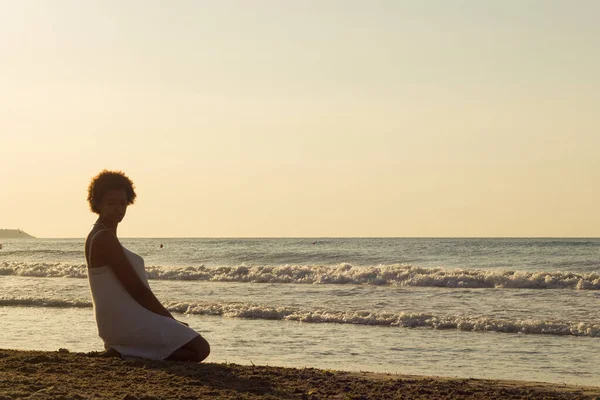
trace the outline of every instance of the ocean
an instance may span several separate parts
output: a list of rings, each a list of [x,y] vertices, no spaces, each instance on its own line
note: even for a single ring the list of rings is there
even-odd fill
[[[153,239],[123,238],[123,245],[144,258],[152,289],[169,310],[199,332],[211,343],[212,353],[207,361],[232,363],[475,378],[513,379],[600,386],[600,239],[561,239],[503,238],[499,239],[397,238]],[[51,350],[91,351],[103,349],[94,321],[83,250],[84,239],[3,239],[0,254],[0,348]]]

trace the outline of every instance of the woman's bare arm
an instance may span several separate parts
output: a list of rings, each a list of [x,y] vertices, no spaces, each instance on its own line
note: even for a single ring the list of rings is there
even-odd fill
[[[95,236],[92,252],[92,257],[97,254],[97,259],[104,265],[108,265],[112,270],[127,292],[141,305],[145,308],[157,314],[171,318],[174,318],[171,314],[160,302],[153,293],[142,281],[137,274],[126,256],[123,248],[115,236],[107,231],[103,231]]]

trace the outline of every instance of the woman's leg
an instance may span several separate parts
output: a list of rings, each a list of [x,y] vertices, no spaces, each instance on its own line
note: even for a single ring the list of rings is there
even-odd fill
[[[195,352],[184,347],[181,347],[173,352],[166,360],[173,361],[195,361]]]
[[[200,362],[207,358],[210,353],[210,344],[201,336],[199,335],[193,339],[180,348],[173,352],[166,360],[179,361],[189,361]]]

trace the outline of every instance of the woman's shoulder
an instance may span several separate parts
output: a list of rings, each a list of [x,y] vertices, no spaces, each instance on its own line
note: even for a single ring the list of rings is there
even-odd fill
[[[88,234],[86,240],[86,244],[88,244],[97,239],[99,239],[107,233],[109,234],[111,233],[107,230],[102,228],[93,228]]]
[[[99,264],[103,265],[112,260],[121,253],[122,248],[116,236],[106,229],[97,229],[90,232],[86,241],[86,254],[89,254],[90,264],[95,265]]]
[[[98,229],[98,230],[90,232],[90,240],[94,242],[94,246],[99,245],[105,244],[114,245],[118,244],[119,242],[115,235],[107,229]]]
[[[114,234],[112,234],[109,230],[105,229],[97,229],[90,232],[86,241],[86,248],[92,247],[94,252],[107,250],[108,251],[113,251],[117,248],[121,248],[120,243]]]

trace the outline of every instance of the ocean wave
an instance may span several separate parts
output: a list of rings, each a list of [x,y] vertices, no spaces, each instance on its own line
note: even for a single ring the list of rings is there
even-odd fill
[[[75,299],[47,298],[17,297],[13,298],[4,296],[0,298],[0,306],[13,306],[36,307],[66,308],[89,308],[94,305],[91,301]]]
[[[10,262],[0,262],[0,276],[4,275],[9,276],[7,275],[30,277],[56,277],[79,278],[87,278],[87,269],[86,265],[82,264],[56,263],[32,263]]]
[[[208,281],[230,282],[305,284],[357,284],[387,286],[441,287],[448,288],[492,288],[600,290],[600,272],[583,273],[538,271],[534,272],[509,270],[493,271],[470,269],[427,268],[407,265],[387,265],[358,267],[345,263],[334,266],[306,265],[264,266],[178,267],[167,267],[153,266],[147,267],[148,279],[161,280]],[[18,276],[87,278],[86,266],[63,263],[29,263],[1,262],[0,267],[0,275],[14,275]]]
[[[328,323],[415,328],[427,328],[441,330],[455,330],[475,332],[486,332],[536,334],[600,337],[600,325],[591,323],[540,320],[536,319],[504,319],[481,316],[448,316],[407,312],[393,313],[362,311],[341,311],[308,309],[287,307],[272,307],[251,303],[206,303],[166,302],[165,306],[170,312],[194,315],[203,315],[250,319],[295,321],[307,323]],[[0,297],[0,306],[15,306],[73,308],[92,308],[92,302],[87,300],[71,299],[22,297],[15,298]]]

